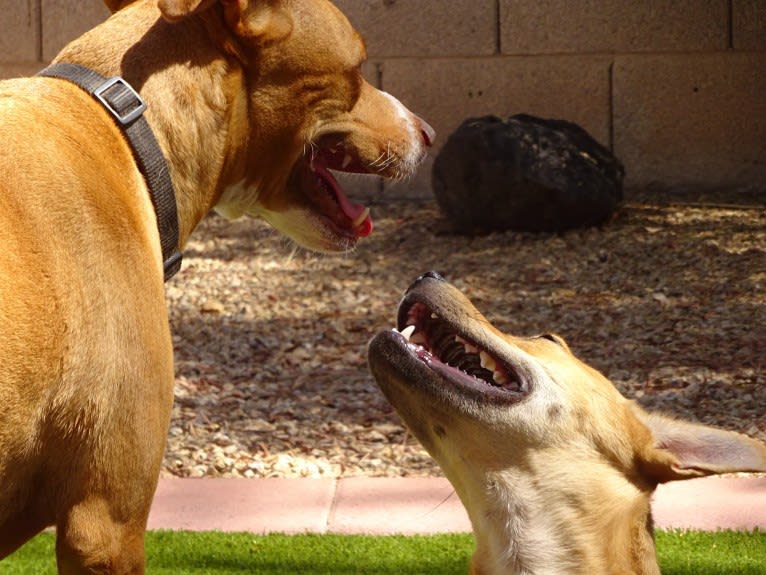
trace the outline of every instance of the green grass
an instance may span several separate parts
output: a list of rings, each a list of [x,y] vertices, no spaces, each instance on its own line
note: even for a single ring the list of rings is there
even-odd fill
[[[714,533],[691,531],[659,531],[656,535],[659,559],[663,575],[766,575],[766,531],[747,532],[722,531]]]
[[[318,535],[287,536],[281,535],[256,536],[249,534],[200,533],[157,531],[147,534],[147,572],[151,575],[300,575],[466,575],[474,541],[469,534],[408,537],[381,537]],[[766,532],[757,531],[752,533],[730,532],[657,532],[657,538],[663,575],[766,575]],[[52,534],[46,533],[37,537],[14,555],[0,562],[0,575],[55,575],[53,554],[54,540]]]
[[[251,534],[206,532],[202,533],[154,531],[147,534],[147,573],[151,575],[287,575],[300,574],[323,575],[453,575],[465,575],[473,544],[469,535],[450,535],[438,537],[380,537],[317,535],[286,536],[282,535],[255,536]],[[55,575],[53,534],[47,533],[37,537],[13,555],[0,562],[0,575]]]

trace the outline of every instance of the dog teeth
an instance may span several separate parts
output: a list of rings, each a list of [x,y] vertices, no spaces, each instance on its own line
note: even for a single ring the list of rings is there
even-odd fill
[[[436,313],[432,312],[430,316],[431,319],[434,320],[440,319]]]
[[[415,330],[415,325],[409,325],[400,332],[409,342],[411,338]]]
[[[370,213],[370,211],[369,207],[365,207],[363,211],[354,219],[352,223],[354,227],[358,227],[360,225],[366,220]]]
[[[493,379],[496,383],[500,385],[504,385],[508,383],[509,381],[508,376],[507,378],[506,374],[501,371],[495,370],[493,373]]]
[[[455,337],[455,341],[462,344],[466,353],[479,354],[479,348],[478,348],[457,334]]]
[[[494,372],[496,368],[496,362],[494,358],[486,352],[482,350],[479,354],[480,358],[480,363],[481,367]]]
[[[351,163],[353,160],[352,156],[348,154],[346,154],[343,160],[342,165],[342,169],[346,169]]]

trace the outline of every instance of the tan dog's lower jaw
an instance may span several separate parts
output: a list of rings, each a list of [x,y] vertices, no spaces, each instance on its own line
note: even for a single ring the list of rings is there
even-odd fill
[[[519,573],[616,574],[659,574],[651,526],[650,497],[658,483],[730,471],[766,471],[766,446],[741,435],[651,415],[626,400],[606,378],[574,357],[560,337],[517,338],[499,332],[457,290],[432,274],[420,278],[408,291],[400,307],[397,330],[378,334],[369,345],[369,366],[383,392],[430,454],[436,459],[455,488],[471,519],[477,544],[472,567],[474,575],[507,575]]]

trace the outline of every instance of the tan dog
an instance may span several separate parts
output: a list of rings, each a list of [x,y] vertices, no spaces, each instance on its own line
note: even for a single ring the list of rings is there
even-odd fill
[[[766,446],[746,436],[649,414],[624,398],[604,376],[574,357],[562,339],[551,334],[528,339],[505,335],[492,326],[460,292],[432,272],[421,277],[406,293],[398,312],[398,329],[378,334],[369,345],[369,365],[380,387],[421,443],[438,462],[468,511],[476,540],[471,572],[475,575],[526,574],[659,574],[652,531],[650,498],[658,483],[734,471],[766,471]]]
[[[163,289],[163,266],[156,217],[146,184],[123,134],[109,113],[86,92],[67,80],[37,77],[0,82],[0,438],[0,557],[7,555],[47,525],[57,526],[57,559],[60,573],[144,573],[143,534],[161,463],[173,397],[172,349]],[[347,250],[372,230],[368,210],[345,196],[328,169],[375,174],[391,178],[407,178],[422,159],[433,137],[433,130],[393,98],[364,82],[360,70],[366,48],[345,17],[328,0],[111,0],[112,17],[65,48],[56,61],[84,65],[106,77],[120,75],[138,91],[149,106],[145,115],[165,158],[176,194],[180,248],[201,219],[214,207],[231,217],[246,213],[262,217],[306,247],[327,251]]]

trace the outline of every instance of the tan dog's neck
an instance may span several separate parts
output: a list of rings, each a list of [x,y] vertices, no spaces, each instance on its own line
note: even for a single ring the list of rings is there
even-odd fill
[[[650,493],[621,480],[616,473],[607,482],[602,478],[588,486],[588,477],[566,489],[558,479],[513,471],[486,473],[483,485],[470,486],[461,496],[469,513],[476,541],[476,550],[472,562],[472,575],[560,574],[624,573],[648,575],[658,574],[650,511]],[[600,493],[600,498],[582,497],[583,493]],[[604,466],[603,473],[609,476],[611,471]]]
[[[55,60],[85,65],[106,76],[121,75],[139,91],[148,105],[146,115],[167,162],[175,188],[179,219],[180,245],[184,245],[193,229],[215,204],[225,187],[236,178],[236,167],[243,170],[247,125],[247,104],[242,97],[243,72],[238,60],[210,38],[224,38],[225,32],[212,15],[172,25],[162,20],[154,3],[135,2],[99,26],[97,34],[91,31],[65,48]],[[152,38],[162,36],[161,52],[156,49]],[[193,27],[208,27],[204,34],[194,33]],[[187,66],[195,69],[193,74],[178,69]],[[173,25],[172,35],[166,31]],[[168,38],[175,40],[168,45]]]

